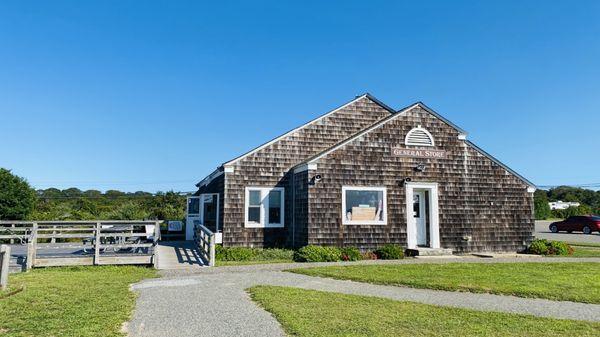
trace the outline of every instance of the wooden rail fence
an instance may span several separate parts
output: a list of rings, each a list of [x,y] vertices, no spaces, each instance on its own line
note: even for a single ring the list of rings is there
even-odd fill
[[[215,246],[216,242],[214,233],[204,226],[200,224],[195,224],[194,238],[201,256],[200,257],[204,260],[207,265],[211,267],[215,265]]]
[[[112,220],[110,221],[0,221],[0,242],[5,241],[26,245],[26,268],[53,266],[88,265],[127,264],[152,264],[156,267],[158,262],[157,245],[160,235],[160,225],[162,221],[130,221]]]

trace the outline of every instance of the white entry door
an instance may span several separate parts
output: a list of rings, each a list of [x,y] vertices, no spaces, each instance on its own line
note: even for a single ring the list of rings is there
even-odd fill
[[[200,204],[201,198],[197,196],[187,197],[186,227],[186,240],[194,240],[194,227],[196,223],[201,223],[201,209]]]
[[[413,198],[413,215],[415,219],[417,234],[417,246],[428,246],[427,237],[427,230],[426,226],[427,222],[426,220],[425,197],[425,191],[414,191]]]

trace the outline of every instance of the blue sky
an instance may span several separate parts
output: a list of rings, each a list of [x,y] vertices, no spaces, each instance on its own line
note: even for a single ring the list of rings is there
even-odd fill
[[[3,1],[0,7],[0,165],[28,179],[36,188],[65,187],[155,191],[160,190],[193,191],[195,183],[220,164],[367,91],[396,109],[420,100],[469,132],[468,138],[538,185],[600,183],[600,2],[596,1],[551,1],[368,1],[251,1],[245,2],[153,1]]]

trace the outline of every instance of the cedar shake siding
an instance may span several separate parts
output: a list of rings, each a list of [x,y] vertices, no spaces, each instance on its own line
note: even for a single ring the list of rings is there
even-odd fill
[[[196,194],[219,193],[220,210],[219,220],[224,246],[271,247],[277,246],[298,247],[309,244],[335,246],[355,246],[362,250],[372,250],[389,243],[410,247],[448,248],[457,253],[486,251],[501,252],[521,251],[532,241],[534,228],[533,205],[534,185],[467,140],[465,132],[420,102],[398,112],[391,109],[370,95],[366,94],[223,165],[197,185],[199,189]],[[273,228],[247,228],[245,224],[246,206],[246,191],[248,187],[263,188],[279,187],[283,189],[284,226]],[[352,204],[343,206],[342,187],[381,188],[377,193],[351,192]],[[424,150],[416,155],[414,150]]]
[[[401,181],[409,176],[413,182],[427,182],[438,183],[439,229],[441,247],[450,248],[456,252],[483,251],[521,251],[531,241],[534,223],[533,214],[533,195],[526,190],[530,185],[487,157],[465,140],[458,139],[460,132],[418,105],[392,118],[389,121],[314,161],[318,165],[315,173],[322,175],[322,180],[313,185],[308,185],[308,243],[319,245],[356,246],[362,249],[374,249],[386,243],[395,243],[406,246],[407,234],[405,189]],[[342,186],[387,187],[387,225],[342,225]],[[405,134],[419,125],[428,130],[434,138],[436,150],[445,150],[447,157],[442,159],[400,157],[392,154],[392,147],[404,147]],[[424,172],[418,172],[413,168],[420,163],[426,164]]]
[[[291,227],[293,216],[292,211],[292,189],[290,184],[291,174],[289,170],[300,162],[330,147],[348,137],[391,115],[394,111],[386,107],[368,95],[364,95],[318,120],[309,124],[250,154],[230,162],[234,171],[225,173],[224,199],[223,240],[223,246],[246,246],[263,247],[292,245]],[[285,187],[285,228],[245,228],[245,187]]]

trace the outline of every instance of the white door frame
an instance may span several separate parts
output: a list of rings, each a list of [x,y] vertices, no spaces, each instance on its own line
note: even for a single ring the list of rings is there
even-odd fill
[[[202,224],[204,225],[204,200],[203,196],[210,195],[214,198],[216,198],[216,232],[219,232],[220,226],[219,219],[220,205],[219,194],[217,193],[202,193],[204,194],[200,194],[200,219]]]
[[[430,227],[430,248],[440,248],[439,226],[438,183],[414,182],[405,182],[406,198],[406,208],[407,230],[407,245],[409,249],[417,249],[417,230],[416,221],[413,215],[413,198],[415,189],[420,189],[427,190],[429,195],[429,211],[427,215]]]

